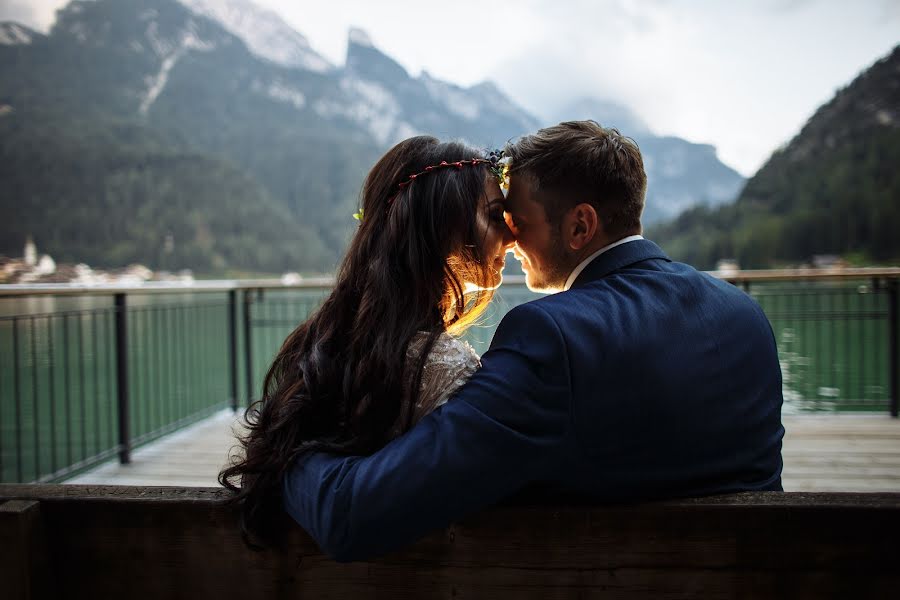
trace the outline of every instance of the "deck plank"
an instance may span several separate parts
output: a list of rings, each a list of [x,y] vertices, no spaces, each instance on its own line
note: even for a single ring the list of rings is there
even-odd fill
[[[785,417],[784,462],[783,484],[786,491],[833,492],[900,492],[900,420],[884,415],[805,415]],[[234,432],[239,425],[232,412],[226,409],[211,417],[134,451],[131,464],[123,465],[111,461],[66,481],[72,484],[95,484],[206,487],[217,486],[217,474],[226,463],[229,450],[237,445]]]

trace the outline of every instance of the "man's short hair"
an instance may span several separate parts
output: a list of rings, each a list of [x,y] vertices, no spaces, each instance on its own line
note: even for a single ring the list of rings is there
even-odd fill
[[[530,176],[536,191],[546,192],[544,206],[549,222],[556,225],[567,210],[582,202],[590,203],[597,211],[606,234],[615,236],[641,232],[640,220],[646,191],[646,176],[640,151],[635,141],[612,128],[604,128],[594,121],[572,121],[542,129],[534,134],[523,137],[505,147],[505,153],[511,158],[510,175],[523,174]]]

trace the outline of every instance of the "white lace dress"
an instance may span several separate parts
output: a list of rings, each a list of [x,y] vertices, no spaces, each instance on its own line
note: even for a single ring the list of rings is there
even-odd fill
[[[446,402],[481,366],[479,357],[470,344],[443,332],[437,339],[425,363],[421,382],[419,398],[414,413],[414,423],[418,422],[421,418]],[[407,363],[412,369],[417,365],[428,337],[428,333],[420,332],[411,341],[407,350]],[[401,433],[398,423],[393,432],[393,438]]]

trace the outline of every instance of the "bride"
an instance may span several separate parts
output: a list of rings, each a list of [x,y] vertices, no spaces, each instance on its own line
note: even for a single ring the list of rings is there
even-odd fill
[[[421,136],[402,141],[385,154],[368,174],[362,192],[361,224],[337,273],[333,290],[318,310],[287,337],[265,377],[262,399],[252,405],[245,414],[247,434],[240,439],[242,450],[219,475],[219,482],[234,493],[231,501],[239,506],[244,537],[255,544],[278,544],[282,510],[281,488],[283,475],[300,453],[315,449],[355,455],[369,455],[412,427],[425,414],[447,401],[481,364],[473,349],[457,337],[483,312],[500,282],[506,252],[514,241],[504,219],[504,198],[499,184],[503,172],[496,153],[487,158],[481,152],[460,143],[441,143],[433,137]]]

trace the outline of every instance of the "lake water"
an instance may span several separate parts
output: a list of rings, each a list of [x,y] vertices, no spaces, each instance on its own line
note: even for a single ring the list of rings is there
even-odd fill
[[[42,477],[60,478],[115,454],[118,437],[117,366],[114,304],[111,296],[52,297],[0,298],[0,481],[28,481]],[[245,338],[243,301],[237,305],[237,370],[231,370],[227,293],[188,293],[127,296],[127,353],[129,404],[128,425],[133,444],[143,443],[231,404],[232,385],[236,385],[238,403],[245,407],[248,397],[258,397],[265,371],[286,335],[309,314],[329,290],[269,290],[251,295],[249,366]],[[888,296],[865,282],[852,284],[756,284],[750,290],[769,316],[777,340],[784,383],[785,414],[814,411],[886,411],[889,403]],[[482,323],[469,330],[465,336],[480,354],[487,349],[497,323],[509,308],[538,296],[519,285],[506,285],[498,292]]]

